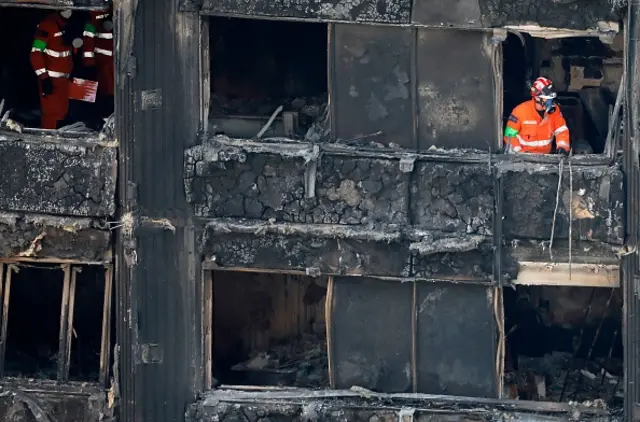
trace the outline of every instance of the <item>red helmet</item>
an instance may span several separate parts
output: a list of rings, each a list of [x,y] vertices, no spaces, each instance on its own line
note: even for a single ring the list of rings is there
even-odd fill
[[[553,84],[551,80],[547,78],[543,77],[538,77],[532,84],[530,89],[532,97],[537,98],[541,100],[553,99],[556,97],[556,93],[553,90]]]

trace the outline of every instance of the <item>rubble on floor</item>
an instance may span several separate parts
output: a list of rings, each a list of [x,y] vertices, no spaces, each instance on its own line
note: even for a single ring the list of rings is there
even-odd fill
[[[263,384],[274,385],[293,385],[297,387],[316,388],[329,388],[327,351],[326,338],[318,334],[303,334],[300,338],[288,343],[279,345],[266,352],[259,352],[246,361],[233,366],[230,370],[242,373],[250,380],[255,380]]]
[[[508,370],[505,376],[505,395],[512,399],[575,403],[580,405],[605,409],[620,406],[624,398],[623,386],[622,363],[621,359],[610,359],[598,358],[587,361],[579,358],[574,359],[571,353],[553,352],[540,357],[532,357],[518,356],[518,370]]]

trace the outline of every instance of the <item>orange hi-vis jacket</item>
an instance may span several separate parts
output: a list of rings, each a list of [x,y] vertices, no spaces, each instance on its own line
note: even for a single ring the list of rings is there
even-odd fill
[[[113,28],[106,29],[104,24],[106,19],[111,15],[108,10],[103,12],[92,12],[90,21],[85,26],[83,34],[83,58],[85,66],[91,67],[96,65],[98,69],[98,92],[104,96],[114,96],[114,71],[113,48]]]
[[[550,113],[545,113],[543,119],[535,107],[535,101],[532,99],[515,107],[508,119],[504,134],[504,140],[505,144],[510,144],[513,151],[518,152],[544,154],[550,154],[554,137],[556,141],[556,148],[570,152],[570,137],[567,125],[558,105],[554,111]]]
[[[72,47],[64,44],[62,35],[67,22],[62,18],[58,12],[54,12],[47,16],[38,26],[35,34],[30,56],[32,66],[36,74],[41,80],[48,76],[52,78],[68,78],[73,68]]]

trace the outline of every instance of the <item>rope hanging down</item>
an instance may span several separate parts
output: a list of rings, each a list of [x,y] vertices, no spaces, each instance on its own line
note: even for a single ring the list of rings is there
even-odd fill
[[[562,178],[564,163],[564,157],[562,157],[559,164],[559,171],[558,169],[559,178],[557,187],[556,200],[555,206],[552,223],[552,227],[550,240],[549,249],[550,260],[553,260],[553,255],[552,250],[555,231],[555,228],[560,199],[561,188],[562,182]]]
[[[573,181],[571,157],[568,157],[569,173],[569,205],[568,203],[569,211],[569,231],[568,235],[569,239],[569,280],[571,280],[572,252],[572,230],[573,210],[573,206],[572,202],[573,198]],[[553,218],[549,249],[550,260],[553,260],[553,254],[552,250],[555,233],[555,228],[560,200],[564,165],[564,156],[560,161],[558,171],[559,177],[556,195],[556,200]]]

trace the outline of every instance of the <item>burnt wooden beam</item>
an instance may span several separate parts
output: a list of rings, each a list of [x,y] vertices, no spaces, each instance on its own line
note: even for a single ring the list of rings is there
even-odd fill
[[[57,364],[57,381],[68,381],[68,368],[66,356],[67,349],[68,329],[69,331],[68,321],[70,310],[70,296],[72,280],[72,270],[70,265],[61,265],[64,275],[64,279],[63,292],[61,302],[59,338],[59,342]]]
[[[112,304],[113,267],[112,265],[107,265],[105,268],[105,286],[103,304],[103,309],[101,333],[100,365],[99,374],[99,381],[101,386],[106,386],[109,378],[109,371],[111,344],[111,326]]]
[[[4,287],[4,292],[2,314],[2,319],[0,335],[0,377],[4,376],[5,361],[8,332],[8,323],[10,299],[11,286],[12,274],[20,271],[19,267],[13,264],[8,264],[7,269]]]

